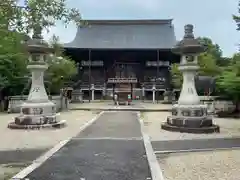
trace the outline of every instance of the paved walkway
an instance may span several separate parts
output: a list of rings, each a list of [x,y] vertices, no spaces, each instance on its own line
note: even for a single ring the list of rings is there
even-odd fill
[[[108,111],[158,111],[156,112],[163,111],[171,111],[172,107],[172,105],[166,104],[160,104],[146,103],[139,101],[134,101],[130,104],[132,105],[125,106],[127,105],[121,105],[117,106],[111,101],[102,101],[104,102],[100,102],[82,103],[70,104],[69,107],[70,110],[89,110]]]
[[[41,180],[51,179],[56,180],[133,180],[142,180],[151,179],[151,175],[141,134],[140,125],[137,119],[137,114],[133,112],[106,112],[96,121],[79,134],[57,152],[40,167],[29,174],[27,178]]]

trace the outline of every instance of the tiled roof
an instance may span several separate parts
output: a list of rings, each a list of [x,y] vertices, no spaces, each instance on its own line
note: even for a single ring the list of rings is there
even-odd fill
[[[176,39],[174,31],[174,28],[172,24],[172,19],[168,20],[86,20],[88,24],[87,26],[78,27],[75,39],[71,42],[63,45],[68,48],[96,49],[171,49],[176,43]]]

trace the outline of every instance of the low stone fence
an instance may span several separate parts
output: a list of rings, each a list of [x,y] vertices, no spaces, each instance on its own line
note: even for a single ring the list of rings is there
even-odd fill
[[[20,107],[23,102],[26,101],[28,96],[11,96],[9,97],[8,112],[11,113],[20,113]],[[61,98],[60,96],[52,96],[48,98],[51,99],[56,105],[57,112],[58,111],[60,111],[62,107],[62,110],[68,109],[69,102],[65,97]]]
[[[217,100],[214,102],[214,106],[216,114],[220,117],[223,117],[229,114],[229,115],[234,112],[235,108],[235,104],[231,101],[223,100]]]
[[[232,101],[226,100],[219,100],[215,99],[218,97],[212,96],[200,96],[200,99],[202,103],[207,105],[208,107],[208,111],[211,113],[218,114],[220,112],[226,113],[230,113],[234,111],[235,107],[235,106]]]

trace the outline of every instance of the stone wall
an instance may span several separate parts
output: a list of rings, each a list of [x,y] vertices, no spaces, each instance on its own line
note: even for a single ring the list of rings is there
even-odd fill
[[[28,96],[10,96],[9,99],[8,112],[11,113],[20,113],[20,107],[22,103],[26,100]],[[67,109],[68,107],[69,101],[65,99],[65,97],[62,98],[62,101],[60,96],[53,96],[51,97],[52,101],[56,104],[56,107],[57,111],[60,111],[62,107],[62,110]],[[62,106],[61,105],[62,102]]]

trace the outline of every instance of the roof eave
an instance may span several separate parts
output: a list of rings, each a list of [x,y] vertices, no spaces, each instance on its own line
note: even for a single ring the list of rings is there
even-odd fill
[[[132,19],[126,20],[96,20],[92,19],[92,20],[83,19],[83,21],[88,23],[89,24],[93,25],[94,24],[98,25],[101,24],[101,25],[105,24],[109,24],[113,25],[114,24],[118,25],[129,24],[133,25],[136,24],[172,24],[173,19],[139,19],[139,20],[137,19],[133,20],[135,19],[130,20]]]

